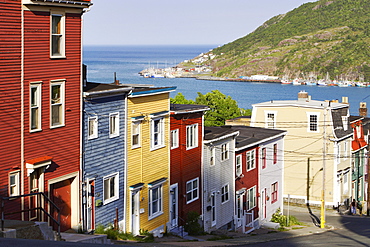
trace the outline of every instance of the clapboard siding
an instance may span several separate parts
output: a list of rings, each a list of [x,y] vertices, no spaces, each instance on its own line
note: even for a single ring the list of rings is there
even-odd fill
[[[103,194],[103,181],[104,177],[119,172],[119,198],[116,200],[95,209],[95,220],[96,226],[100,224],[106,226],[113,221],[116,217],[116,208],[118,208],[119,214],[119,221],[123,221],[124,203],[124,192],[125,146],[125,95],[119,95],[117,96],[107,97],[99,99],[84,99],[84,108],[83,153],[83,173],[84,180],[89,179],[95,179],[95,200],[99,200],[104,201]],[[119,136],[112,138],[109,137],[109,114],[119,112]],[[98,115],[98,138],[88,140],[88,117]]]

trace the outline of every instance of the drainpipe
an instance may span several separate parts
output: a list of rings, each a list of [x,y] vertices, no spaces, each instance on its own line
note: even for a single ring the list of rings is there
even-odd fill
[[[23,196],[24,192],[24,186],[25,188],[24,181],[24,168],[25,164],[24,151],[24,16],[23,3],[21,6],[21,120],[20,127],[21,134],[20,132],[21,144],[20,148],[21,154],[21,178],[22,176],[21,183],[21,193]],[[21,197],[21,209],[23,212],[24,208],[24,197]],[[24,221],[25,220],[24,213],[22,213],[22,221]]]

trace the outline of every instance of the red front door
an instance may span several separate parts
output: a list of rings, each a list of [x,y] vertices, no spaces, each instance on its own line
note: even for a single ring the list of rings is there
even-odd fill
[[[71,185],[72,179],[69,179],[56,183],[52,185],[52,198],[53,202],[57,205],[60,210],[61,224],[61,230],[62,232],[67,230],[71,228]],[[56,210],[53,210],[53,216],[56,220],[57,218],[57,214]]]

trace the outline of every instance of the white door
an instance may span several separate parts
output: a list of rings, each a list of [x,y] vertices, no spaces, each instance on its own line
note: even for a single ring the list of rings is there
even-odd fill
[[[261,219],[267,218],[266,217],[266,189],[267,188],[263,189],[261,195],[262,195],[261,198]]]
[[[88,184],[87,191],[87,230],[90,230],[95,229],[95,204],[94,206],[95,199],[94,195],[95,185],[95,180],[91,180],[86,184]]]
[[[140,234],[139,229],[140,231],[140,214],[139,210],[140,204],[140,190],[133,190],[135,191],[131,191],[131,228],[132,232],[134,235],[138,235]]]
[[[178,187],[176,183],[175,185],[171,185],[170,192],[170,218],[171,228],[174,228],[178,226]]]
[[[211,218],[212,226],[215,226],[217,222],[216,215],[216,196],[214,191],[211,195]]]
[[[236,227],[238,228],[242,226],[243,212],[243,196],[239,194],[240,195],[236,195]]]

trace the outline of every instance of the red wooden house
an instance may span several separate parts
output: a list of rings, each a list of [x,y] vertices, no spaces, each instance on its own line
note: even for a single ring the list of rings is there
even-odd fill
[[[1,165],[1,196],[15,196],[38,192],[43,192],[61,208],[61,230],[66,230],[79,224],[80,215],[79,204],[81,136],[81,115],[82,59],[81,55],[82,15],[85,9],[91,5],[89,0],[54,1],[34,0],[6,0],[0,2],[0,16],[1,28],[0,51],[4,59],[1,65],[0,84],[2,95],[0,102],[3,129],[0,140],[0,145],[6,149],[5,160]],[[7,211],[17,209],[26,210],[36,207],[43,207],[50,213],[54,214],[53,206],[49,203],[47,199],[35,196],[29,196],[5,202]],[[23,220],[50,220],[39,210],[29,210],[19,216]]]
[[[170,113],[171,111],[170,126],[171,131],[170,174],[170,180],[171,184],[170,191],[170,216],[169,229],[175,229],[179,226],[183,226],[185,222],[188,212],[193,211],[201,214],[201,194],[202,183],[201,179],[202,157],[203,131],[203,116],[208,107],[201,105],[193,105],[171,104]]]

